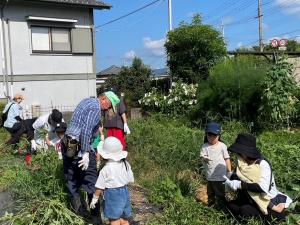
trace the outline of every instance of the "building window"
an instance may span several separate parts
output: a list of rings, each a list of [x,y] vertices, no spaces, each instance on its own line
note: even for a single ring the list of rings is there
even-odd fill
[[[32,26],[31,28],[32,40],[32,51],[35,52],[40,52],[61,53],[70,53],[71,51],[71,40],[70,36],[71,34],[71,30],[66,28],[62,28],[42,27]]]
[[[50,34],[50,28],[40,27],[33,27],[31,28],[32,36],[32,50],[35,51],[49,51],[51,50],[50,41],[50,37],[49,32]]]

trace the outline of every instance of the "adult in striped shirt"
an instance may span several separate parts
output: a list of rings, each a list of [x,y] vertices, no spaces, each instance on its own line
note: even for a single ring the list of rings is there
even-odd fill
[[[113,92],[109,91],[104,93],[97,98],[87,98],[82,100],[78,105],[73,113],[71,120],[66,132],[65,139],[62,143],[62,148],[64,171],[68,192],[71,199],[71,204],[75,213],[86,218],[90,217],[89,213],[84,202],[82,202],[79,193],[79,188],[82,187],[87,193],[90,202],[92,198],[95,188],[95,184],[97,180],[96,153],[92,147],[92,143],[97,134],[100,124],[102,111],[104,111],[114,107],[118,104],[120,100]],[[99,210],[99,204],[95,209],[91,210],[91,217],[93,223],[98,225],[101,220]],[[75,150],[70,146],[76,146]]]

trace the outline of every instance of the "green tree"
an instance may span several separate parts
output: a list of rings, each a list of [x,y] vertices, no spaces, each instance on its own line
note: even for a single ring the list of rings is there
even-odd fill
[[[264,79],[262,85],[263,89],[261,106],[259,109],[260,117],[261,121],[266,121],[271,124],[284,125],[284,124],[289,125],[291,118],[296,115],[297,107],[296,103],[298,101],[295,95],[297,88],[295,80],[293,76],[293,65],[287,61],[287,57],[280,57],[273,67],[271,67]]]
[[[120,73],[117,75],[112,77],[105,82],[104,88],[110,88],[112,87],[120,92],[125,92],[125,97],[128,103],[132,106],[138,106],[138,100],[142,98],[146,92],[150,90],[151,86],[151,82],[150,77],[151,73],[151,69],[143,63],[141,59],[137,57],[135,57],[132,62],[132,65],[129,67],[122,67]]]
[[[216,64],[219,59],[226,55],[226,49],[224,41],[220,33],[211,26],[202,24],[200,15],[195,15],[191,24],[183,23],[177,28],[169,32],[165,46],[167,52],[168,58],[167,62],[174,80],[182,79],[185,82],[194,83],[202,79],[206,79],[209,74],[209,69]]]
[[[253,121],[256,119],[258,109],[260,105],[260,83],[267,72],[268,62],[252,56],[242,56],[232,59],[227,59],[213,67],[210,71],[210,76],[206,81],[201,83],[198,89],[198,100],[197,109],[194,116],[196,120],[207,117],[206,115],[210,115],[214,117],[217,115],[226,118]]]

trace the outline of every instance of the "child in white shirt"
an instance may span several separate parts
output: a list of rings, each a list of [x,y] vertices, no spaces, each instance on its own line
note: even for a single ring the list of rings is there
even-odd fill
[[[128,152],[126,151],[122,151],[123,147],[121,143],[117,138],[113,137],[109,137],[104,140],[104,142],[100,142],[97,148],[98,152],[102,158],[106,160],[104,167],[100,171],[98,179],[95,185],[96,189],[91,202],[90,208],[94,208],[99,199],[100,195],[103,195],[104,203],[104,214],[110,221],[110,225],[125,225],[129,224],[128,220],[131,215],[131,210],[130,195],[127,187],[128,183],[134,182],[134,179],[130,164],[125,160],[127,156]]]
[[[223,176],[231,173],[231,164],[229,155],[227,150],[227,146],[219,139],[221,131],[221,125],[213,122],[208,124],[205,130],[205,139],[201,149],[200,155],[204,160],[204,166],[206,175],[207,183],[208,206],[216,205],[223,208],[226,202],[225,195],[225,187],[223,183],[225,179]]]

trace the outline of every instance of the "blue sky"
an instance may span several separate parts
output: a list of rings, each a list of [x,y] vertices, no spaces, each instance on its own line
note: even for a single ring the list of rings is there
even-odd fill
[[[98,72],[112,65],[122,66],[123,65],[130,65],[133,57],[138,56],[148,65],[152,68],[161,68],[166,66],[166,59],[163,45],[164,45],[166,34],[168,30],[168,0],[162,0],[145,9],[118,21],[102,27],[97,30],[96,35],[97,67]],[[244,46],[249,47],[258,43],[258,22],[255,16],[257,16],[257,0],[172,0],[173,18],[173,25],[175,29],[181,21],[190,22],[193,14],[200,13],[202,16],[204,24],[209,24],[220,30],[222,19],[224,24],[225,38],[228,50],[233,50],[239,47]],[[300,41],[300,0],[262,0],[263,6],[263,32],[264,42],[268,43],[272,38],[292,38]],[[95,10],[94,21],[96,27],[141,7],[155,0],[105,0],[104,2],[114,6],[109,10]]]

